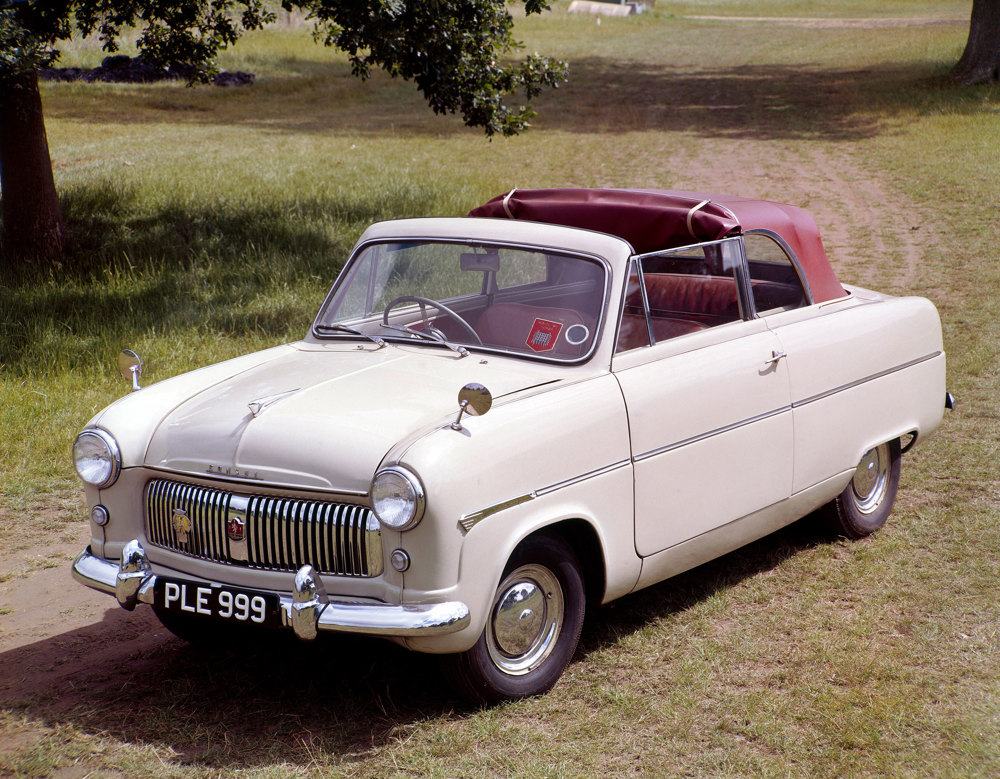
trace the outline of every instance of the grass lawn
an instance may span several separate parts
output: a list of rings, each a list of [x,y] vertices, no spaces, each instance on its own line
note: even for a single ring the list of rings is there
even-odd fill
[[[1000,376],[1000,87],[952,88],[945,76],[966,42],[968,2],[807,3],[792,0],[661,2],[652,11],[626,20],[567,15],[567,1],[541,17],[518,20],[527,48],[569,60],[570,83],[534,102],[540,116],[522,137],[489,141],[453,117],[435,117],[411,85],[379,75],[364,84],[351,78],[345,58],[313,45],[308,28],[293,23],[249,36],[224,57],[224,68],[256,72],[255,86],[227,89],[156,85],[45,84],[43,93],[53,165],[74,242],[66,271],[9,277],[0,286],[0,543],[6,555],[68,537],[83,522],[81,493],[69,459],[70,442],[91,415],[124,392],[114,358],[126,346],[144,355],[147,382],[302,336],[357,236],[373,220],[420,215],[456,215],[515,185],[649,187],[724,191],[797,203],[814,212],[841,280],[895,293],[928,295],[942,312],[950,386],[960,403],[935,435],[904,457],[900,496],[887,529],[862,543],[831,540],[804,521],[709,565],[588,614],[579,654],[562,681],[544,697],[483,711],[464,709],[442,685],[434,660],[378,642],[349,640],[251,648],[220,661],[168,639],[125,669],[90,669],[65,680],[77,693],[68,704],[57,685],[28,698],[0,698],[0,776],[410,775],[457,776],[995,776],[1000,774],[1000,508],[998,380]],[[97,64],[101,52],[82,41],[66,48],[66,64]],[[40,562],[0,574],[0,592],[45,566]]]

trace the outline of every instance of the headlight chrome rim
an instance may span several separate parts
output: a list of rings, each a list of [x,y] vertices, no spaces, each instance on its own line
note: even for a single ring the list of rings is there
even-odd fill
[[[419,477],[406,467],[397,465],[381,468],[373,478],[370,492],[374,512],[380,523],[389,530],[400,531],[407,530],[415,526],[422,518],[426,502],[425,492]],[[391,481],[405,485],[408,494],[405,499],[409,506],[408,515],[405,519],[400,520],[398,508],[394,512],[395,516],[389,513],[392,507],[386,505],[386,501],[392,498],[379,497],[380,482]]]
[[[90,428],[80,433],[76,438],[73,445],[73,452],[74,466],[78,475],[86,484],[98,488],[105,488],[113,485],[121,473],[121,456],[119,447],[113,436],[100,428]],[[96,459],[106,463],[108,470],[103,479],[89,478],[81,469],[81,461],[85,459],[81,454],[81,446],[92,446],[95,439],[104,450],[104,456],[98,455]],[[101,449],[95,449],[92,453],[99,453]]]

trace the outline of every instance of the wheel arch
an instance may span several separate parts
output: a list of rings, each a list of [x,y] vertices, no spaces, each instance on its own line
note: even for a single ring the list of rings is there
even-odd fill
[[[898,442],[901,455],[910,451],[918,442],[923,440],[919,426],[915,424],[906,424],[883,431],[869,439],[865,439],[865,443],[860,445],[855,457],[855,463],[860,462],[866,452],[883,444],[889,444],[893,442]]]
[[[558,521],[536,529],[520,540],[511,553],[511,557],[519,547],[533,538],[544,535],[557,536],[566,542],[574,552],[580,565],[580,572],[583,579],[588,605],[597,605],[601,603],[606,592],[607,578],[605,553],[596,529],[590,522],[581,518],[572,518]]]

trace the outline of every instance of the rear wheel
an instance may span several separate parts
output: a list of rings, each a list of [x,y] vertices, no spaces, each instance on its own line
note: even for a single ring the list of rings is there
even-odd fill
[[[493,599],[485,629],[476,644],[466,652],[442,658],[445,672],[456,691],[474,703],[489,704],[541,694],[554,685],[570,662],[578,644],[585,611],[585,591],[578,561],[569,545],[557,536],[537,536],[522,543],[511,557]]]
[[[827,513],[834,530],[850,538],[857,539],[866,536],[883,527],[890,513],[896,496],[900,474],[901,451],[899,441],[894,440],[875,447],[865,452],[850,483],[837,498],[828,505]]]

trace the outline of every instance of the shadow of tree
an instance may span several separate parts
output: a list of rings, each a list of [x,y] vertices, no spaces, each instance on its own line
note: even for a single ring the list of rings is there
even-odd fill
[[[984,98],[996,94],[996,87],[958,88],[946,78],[946,63],[889,63],[869,68],[822,68],[806,63],[687,68],[637,61],[593,57],[572,60],[569,83],[558,90],[544,93],[532,103],[539,114],[534,122],[535,128],[577,133],[608,133],[652,130],[690,133],[703,137],[719,138],[860,140],[884,131],[886,122],[906,111],[979,112]],[[341,64],[330,63],[326,75],[262,77],[257,86],[220,95],[217,90],[200,89],[182,93],[138,85],[123,92],[106,121],[125,123],[163,122],[165,111],[173,122],[204,125],[231,124],[272,132],[307,133],[341,133],[373,137],[399,132],[440,137],[479,132],[465,128],[458,120],[435,117],[413,85],[378,74],[369,82],[353,82]],[[69,103],[49,111],[54,116],[100,122],[91,105]],[[312,106],[309,112],[285,110],[291,104]]]
[[[65,369],[75,369],[93,359],[88,344],[99,344],[111,334],[128,342],[146,334],[191,329],[219,334],[254,334],[277,340],[302,337],[360,233],[374,221],[420,213],[434,194],[399,188],[389,193],[354,192],[317,198],[292,191],[246,202],[144,204],[131,187],[107,181],[69,188],[61,200],[73,243],[58,274],[26,266],[8,267],[0,289],[0,365],[15,374],[30,373],[60,357]]]
[[[391,741],[404,737],[412,728],[428,721],[458,721],[476,712],[456,699],[446,687],[433,656],[412,653],[385,641],[327,634],[306,645],[283,632],[238,646],[206,650],[183,644],[162,629],[149,608],[131,613],[111,607],[102,622],[0,654],[0,704],[46,724],[70,724],[86,732],[103,734],[122,742],[151,744],[174,751],[182,761],[228,772],[281,763],[305,766],[318,751],[345,763],[363,760]],[[815,531],[815,517],[811,517],[706,565],[589,613],[576,662],[654,621],[691,608],[714,593],[736,585],[827,539]]]

